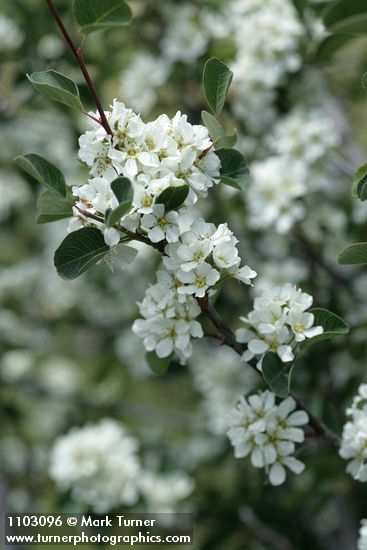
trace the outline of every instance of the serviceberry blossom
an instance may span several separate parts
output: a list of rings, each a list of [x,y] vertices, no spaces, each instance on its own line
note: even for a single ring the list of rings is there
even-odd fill
[[[309,419],[305,411],[296,411],[296,402],[292,397],[288,397],[277,405],[275,401],[275,394],[267,390],[262,393],[250,395],[248,398],[242,397],[235,408],[229,414],[227,418],[229,429],[227,434],[234,448],[235,458],[243,458],[249,456],[252,464],[255,468],[264,468],[271,484],[276,486],[284,483],[286,476],[286,467],[294,473],[299,474],[304,470],[304,464],[293,456],[297,443],[302,443],[304,439],[304,431],[300,426],[306,425]]]
[[[138,306],[143,319],[136,320],[133,325],[133,332],[138,336],[143,339],[145,348],[149,351],[155,351],[158,357],[162,358],[167,357],[174,351],[183,364],[192,353],[191,338],[203,338],[202,326],[195,319],[200,315],[201,311],[197,302],[192,296],[185,296],[180,302],[180,297],[177,293],[177,288],[181,283],[176,279],[165,272],[158,272],[157,276],[159,281],[156,285],[150,286],[146,292],[144,299]]]
[[[100,513],[108,511],[119,505],[130,505],[135,504],[138,498],[138,479],[140,475],[140,465],[137,453],[138,443],[136,439],[129,435],[123,426],[111,419],[104,419],[95,424],[90,424],[80,428],[74,428],[67,434],[57,439],[51,454],[51,460],[49,472],[51,477],[62,490],[71,490],[73,496],[76,500],[93,508],[96,513]]]
[[[285,156],[305,162],[307,166],[311,166],[323,159],[336,147],[340,144],[340,136],[337,131],[334,123],[330,116],[321,109],[308,109],[304,107],[296,107],[289,114],[278,121],[267,140],[270,150],[277,155]]]
[[[149,114],[157,101],[158,88],[165,83],[171,67],[168,61],[160,57],[144,52],[140,52],[135,54],[129,66],[123,72],[121,76],[121,94],[125,101],[136,111],[144,115]]]
[[[238,342],[246,344],[247,348],[243,354],[243,359],[248,362],[256,356],[259,360],[257,365],[260,370],[263,355],[269,351],[275,352],[283,362],[290,362],[295,358],[294,351],[298,344],[307,338],[311,338],[322,333],[324,329],[320,326],[314,326],[314,315],[306,311],[312,305],[313,299],[311,295],[303,292],[295,286],[288,283],[281,287],[263,291],[254,301],[254,307],[247,317],[240,318],[246,327],[236,330],[236,337]]]
[[[277,232],[282,234],[287,233],[296,222],[304,218],[306,211],[304,204],[300,201],[307,193],[307,171],[304,163],[298,160],[290,159],[285,156],[270,156],[266,160],[254,162],[251,168],[252,182],[247,191],[247,202],[249,210],[249,226],[254,229],[259,230],[269,227],[274,227]]]
[[[161,48],[163,56],[171,62],[180,61],[184,63],[191,64],[195,62],[206,50],[209,38],[204,28],[200,28],[198,11],[196,7],[191,5],[184,5],[164,6],[163,12],[169,22],[167,29],[162,41]]]
[[[296,72],[300,68],[302,60],[299,50],[305,35],[305,30],[299,18],[293,3],[289,0],[269,0],[265,2],[261,0],[236,0],[229,5],[229,14],[233,28],[232,32],[237,49],[237,55],[231,67],[235,75],[232,87],[233,107],[236,115],[243,120],[251,131],[257,133],[266,129],[276,118],[276,112],[274,106],[276,99],[276,90],[284,81],[287,74]]]
[[[357,396],[353,399],[352,406],[346,410],[349,420],[343,429],[341,446],[339,452],[340,456],[349,461],[346,470],[355,479],[362,482],[367,482],[367,384],[362,384],[359,388]]]
[[[189,193],[183,206],[190,206],[200,197],[206,197],[209,188],[219,181],[220,160],[211,148],[212,144],[207,129],[200,125],[191,125],[187,120],[187,116],[178,112],[171,120],[165,115],[159,116],[156,120],[145,124],[140,117],[122,103],[115,100],[110,111],[105,114],[113,132],[113,136],[108,135],[103,127],[96,121],[91,121],[92,128],[80,137],[79,142],[79,158],[90,167],[90,177],[87,183],[79,187],[73,186],[73,192],[78,200],[74,207],[75,218],[71,223],[69,229],[74,230],[86,225],[93,225],[103,231],[106,242],[110,247],[118,244],[124,229],[149,234],[155,243],[160,235],[169,242],[175,242],[178,237],[178,218],[176,213],[162,211],[162,205],[156,205],[155,201],[159,194],[169,187],[189,186]],[[117,207],[118,203],[111,188],[111,182],[119,175],[129,178],[133,186],[134,196],[131,210],[121,218],[119,228],[106,228],[104,219],[107,211]],[[156,219],[144,217],[150,214]],[[91,114],[96,119],[99,114]]]
[[[367,550],[367,519],[362,519],[361,521],[361,525],[359,531],[359,538],[357,544],[357,550]]]
[[[171,513],[176,510],[180,502],[188,497],[193,491],[195,486],[193,480],[185,473],[178,471],[174,471],[161,474],[153,472],[144,471],[139,483],[142,495],[148,509],[155,513]]]
[[[0,48],[3,52],[7,52],[12,51],[18,48],[22,43],[24,39],[24,35],[14,20],[10,18],[3,14],[0,14]]]
[[[201,326],[196,319],[201,312],[197,299],[204,298],[207,292],[214,288],[223,276],[231,276],[246,284],[250,284],[256,273],[247,265],[241,267],[241,261],[236,246],[238,241],[226,224],[221,224],[217,227],[213,224],[207,223],[201,218],[196,218],[191,224],[189,230],[181,233],[177,242],[171,242],[165,246],[163,258],[163,268],[157,274],[158,283],[149,287],[143,301],[138,307],[143,318],[134,322],[133,331],[144,340],[144,345],[147,351],[155,351],[159,358],[169,357],[173,351],[183,364],[192,354],[191,338],[201,338],[203,334]],[[157,227],[156,210],[154,215],[143,216],[143,223],[157,228],[157,238],[162,236],[163,228]],[[171,241],[177,236],[177,230],[180,226],[179,219],[176,225],[172,223]],[[165,229],[168,238],[167,225]],[[188,224],[187,217],[184,225]],[[171,222],[177,221],[172,218]]]

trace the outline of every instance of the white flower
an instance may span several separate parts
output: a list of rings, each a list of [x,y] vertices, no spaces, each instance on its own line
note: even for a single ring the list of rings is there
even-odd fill
[[[313,327],[314,319],[314,315],[311,313],[306,313],[302,311],[302,309],[296,306],[288,313],[287,318],[287,322],[291,327],[294,333],[296,342],[300,342],[303,341],[307,338],[311,338],[320,334],[323,332],[323,328],[320,326]]]
[[[251,168],[252,176],[252,182],[247,191],[247,195],[250,212],[249,226],[261,230],[265,227],[274,227],[277,232],[282,233],[288,232],[295,222],[303,218],[305,211],[303,206],[298,199],[305,195],[307,190],[308,174],[304,163],[293,159],[272,156],[263,161],[254,163]]]
[[[11,19],[5,15],[1,14],[0,17],[0,48],[3,52],[14,50],[20,46],[24,40],[24,36],[17,24]]]
[[[248,285],[252,285],[252,279],[256,277],[257,276],[257,272],[253,270],[247,265],[240,267],[233,271],[230,268],[230,274],[236,279],[243,283]]]
[[[238,342],[246,344],[246,349],[243,355],[243,360],[248,361],[255,357],[260,356],[258,365],[260,369],[263,355],[268,351],[276,352],[283,362],[291,362],[294,358],[294,349],[297,343],[322,333],[324,329],[320,326],[313,327],[314,315],[305,311],[312,305],[313,297],[290,284],[263,291],[254,301],[254,307],[247,317],[240,318],[245,325],[245,329],[241,328],[236,331],[236,337]]]
[[[278,405],[275,404],[275,395],[267,389],[263,394],[251,395],[246,399],[242,397],[235,408],[228,414],[227,421],[229,427],[228,436],[234,448],[235,458],[241,458],[250,455],[252,465],[257,468],[264,468],[272,485],[280,485],[285,481],[286,475],[285,466],[298,475],[303,471],[304,465],[292,456],[295,450],[295,444],[304,441],[304,432],[299,426],[308,424],[308,415],[303,411],[294,411],[296,404],[293,398],[289,397]]]
[[[164,240],[168,242],[177,242],[180,234],[179,223],[179,214],[175,211],[166,212],[163,204],[156,204],[153,208],[152,214],[143,215],[141,222],[142,228],[148,230],[148,238],[154,243]]]
[[[211,267],[210,264],[203,262],[197,268],[191,271],[187,272],[180,270],[178,271],[177,276],[183,285],[177,289],[179,294],[194,294],[196,297],[203,298],[208,288],[215,285],[218,281],[220,277],[219,272]]]
[[[105,228],[103,232],[105,241],[108,246],[114,246],[118,244],[120,240],[121,236],[119,231],[113,228]]]
[[[334,123],[332,119],[320,110],[308,110],[302,107],[297,107],[277,123],[272,133],[267,140],[270,147],[275,154],[286,156],[290,158],[302,160],[311,166],[320,160],[325,158],[328,153],[339,144],[340,139]]]
[[[175,511],[180,502],[189,496],[192,492],[194,488],[194,481],[182,472],[177,471],[160,474],[148,471],[143,474],[140,480],[140,488],[143,497],[151,511],[155,513],[166,513]]]
[[[357,544],[357,550],[367,550],[367,520],[362,518],[359,533],[359,538]]]
[[[170,63],[159,57],[143,52],[135,54],[129,66],[121,75],[121,92],[127,104],[131,105],[133,109],[142,114],[149,114],[157,99],[157,88],[164,84],[168,75],[170,68]],[[149,74],[149,79],[146,78]]]
[[[129,435],[123,426],[111,419],[104,419],[95,424],[90,424],[80,428],[74,428],[67,434],[57,439],[51,454],[50,475],[62,490],[71,490],[73,498],[78,501],[92,507],[96,513],[106,512],[118,506],[135,504],[138,498],[138,484],[140,473],[140,464],[136,453],[138,445],[137,441]]]
[[[350,419],[345,425],[343,429],[341,446],[339,452],[340,456],[349,461],[346,470],[355,479],[362,482],[367,482],[367,408],[366,385],[361,385],[359,389],[358,394],[354,399],[351,408],[347,409],[347,413]]]
[[[212,250],[212,244],[208,241],[201,241],[195,239],[187,245],[183,243],[177,250],[177,255],[180,259],[182,263],[180,263],[180,269],[185,272],[189,272],[196,268],[203,263],[210,254]],[[182,241],[185,237],[184,235]]]
[[[169,16],[170,24],[162,42],[162,51],[167,59],[171,61],[180,61],[191,64],[200,56],[205,52],[208,41],[208,38],[203,30],[198,27],[198,13],[194,6],[188,5],[181,6],[177,5],[172,9],[167,8],[167,16]]]

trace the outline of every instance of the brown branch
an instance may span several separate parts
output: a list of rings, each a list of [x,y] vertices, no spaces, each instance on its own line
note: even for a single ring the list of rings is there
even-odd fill
[[[78,48],[73,41],[70,35],[64,25],[62,20],[55,7],[52,0],[45,0],[63,36],[66,43],[74,57],[81,71],[94,102],[101,119],[101,124],[104,128],[107,134],[112,136],[113,133],[108,122],[103,108],[94,85],[82,57],[83,48]]]

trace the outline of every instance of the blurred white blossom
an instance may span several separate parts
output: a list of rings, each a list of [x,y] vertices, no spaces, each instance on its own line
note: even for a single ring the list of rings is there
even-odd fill
[[[104,419],[95,424],[90,424],[80,428],[74,428],[67,434],[56,440],[51,455],[49,472],[51,477],[62,490],[71,490],[73,496],[76,500],[89,506],[97,513],[106,512],[120,505],[134,505],[138,499],[138,482],[140,474],[140,464],[137,454],[138,443],[136,439],[129,435],[125,428],[113,419]]]

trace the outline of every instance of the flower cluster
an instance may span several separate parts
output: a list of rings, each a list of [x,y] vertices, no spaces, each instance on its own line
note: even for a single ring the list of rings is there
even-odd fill
[[[144,340],[144,345],[148,351],[155,351],[159,358],[167,357],[174,351],[183,363],[192,353],[191,338],[199,338],[203,336],[201,325],[195,319],[201,312],[197,299],[204,298],[209,289],[215,286],[222,276],[231,276],[248,285],[257,274],[247,265],[240,267],[241,261],[236,245],[238,241],[225,223],[217,227],[213,224],[207,223],[200,217],[190,223],[189,230],[183,232],[180,237],[173,224],[174,218],[164,226],[168,228],[171,224],[171,239],[167,229],[165,234],[160,236],[172,241],[166,245],[163,258],[164,269],[157,274],[158,283],[148,288],[145,298],[139,306],[141,315],[145,318],[136,321],[133,326],[133,331]],[[153,210],[153,215],[143,217],[142,223],[152,227],[151,231],[158,232],[163,230],[156,223]]]
[[[89,424],[81,428],[74,428],[67,434],[56,440],[52,451],[49,472],[51,477],[57,484],[61,490],[71,490],[73,498],[77,501],[92,508],[97,513],[104,513],[120,505],[133,506],[142,496],[149,510],[157,512],[173,511],[177,503],[187,497],[194,490],[194,481],[180,470],[162,473],[143,468],[137,453],[138,443],[137,439],[129,434],[121,424],[112,419],[106,418],[95,424]]]
[[[255,357],[259,357],[258,367],[261,368],[261,362],[265,353],[269,351],[275,352],[283,362],[293,361],[295,346],[307,338],[311,338],[322,333],[324,329],[320,326],[314,326],[314,315],[306,310],[312,305],[313,299],[311,295],[305,293],[289,283],[281,287],[269,290],[264,290],[261,295],[254,299],[254,309],[245,317],[240,320],[245,324],[246,328],[241,328],[236,331],[236,337],[238,342],[246,344],[247,348],[243,355],[244,361],[249,361]]]
[[[247,202],[249,210],[249,224],[253,229],[262,230],[266,227],[274,227],[277,232],[282,234],[287,233],[294,223],[302,219],[306,211],[304,205],[298,200],[307,193],[307,171],[303,163],[299,161],[289,161],[288,157],[278,156],[270,156],[265,160],[253,163],[251,169],[253,181],[247,192]]]
[[[139,483],[141,492],[147,507],[152,512],[169,513],[174,512],[177,507],[177,503],[188,497],[192,492],[194,488],[193,480],[187,475],[179,471],[175,471],[163,474],[159,474],[148,471],[144,471]]]
[[[163,54],[169,61],[173,62],[180,61],[187,64],[192,63],[205,52],[208,44],[208,36],[204,29],[198,24],[199,14],[195,6],[189,5],[182,5],[166,6],[162,4],[164,16],[170,21],[166,32],[162,40],[161,49]]]
[[[15,50],[17,48],[22,44],[24,37],[22,32],[14,20],[10,18],[3,14],[0,14],[0,49],[4,52]]]
[[[296,402],[291,396],[284,400],[278,406],[275,402],[275,394],[267,390],[262,393],[252,395],[246,398],[242,397],[235,408],[228,416],[228,423],[229,427],[228,436],[234,448],[235,458],[250,457],[252,465],[256,468],[264,468],[272,485],[280,485],[286,480],[286,472],[285,467],[289,468],[293,473],[300,474],[304,469],[304,464],[294,457],[295,444],[304,442],[304,430],[299,427],[308,424],[308,415],[303,411],[296,411]]]
[[[337,131],[334,123],[330,116],[320,108],[316,109],[308,109],[304,107],[296,107],[283,118],[278,121],[267,141],[270,149],[276,154],[303,161],[307,166],[311,167],[316,163],[328,155],[340,142],[340,137]]]
[[[276,90],[283,82],[286,75],[299,70],[302,60],[299,51],[300,43],[304,37],[305,30],[300,22],[293,4],[288,0],[270,0],[266,2],[259,0],[235,0],[230,7],[230,16],[234,26],[234,36],[237,48],[237,56],[232,66],[235,76],[233,84],[233,91],[235,95],[233,104],[236,115],[245,121],[248,127],[256,132],[264,130],[275,118],[275,111],[273,106],[276,96]]]
[[[171,67],[169,62],[162,58],[144,52],[135,54],[129,66],[123,73],[121,77],[121,94],[125,101],[136,111],[142,114],[149,114],[156,102],[157,98],[157,89],[164,84],[167,78]],[[149,79],[146,78],[149,74]]]
[[[106,116],[114,136],[108,135],[99,122],[92,121],[93,129],[82,135],[79,140],[80,149],[79,158],[90,167],[91,178],[88,183],[79,187],[73,187],[73,193],[79,199],[74,208],[75,217],[69,229],[74,230],[84,224],[92,223],[104,231],[106,243],[112,246],[119,242],[121,234],[117,228],[105,228],[104,218],[107,211],[119,206],[111,187],[112,182],[119,174],[130,179],[134,190],[132,209],[120,220],[122,229],[133,231],[137,230],[144,215],[160,212],[154,209],[155,200],[161,192],[170,187],[189,186],[189,192],[184,205],[192,205],[199,197],[205,197],[209,188],[219,181],[220,159],[211,149],[212,145],[207,129],[200,125],[191,125],[187,120],[187,116],[178,112],[172,120],[165,115],[161,115],[155,120],[146,124],[131,109],[127,109],[123,103],[114,101],[111,112],[106,112]]]
[[[88,425],[82,428],[74,428],[66,435],[61,437],[56,442],[51,455],[50,476],[62,490],[71,490],[73,497],[77,501],[90,505],[98,514],[120,505],[132,505],[138,500],[137,479],[140,474],[140,464],[136,453],[138,445],[137,440],[129,435],[123,427],[115,421],[110,419],[105,419],[94,425]]]
[[[325,172],[325,167],[320,171],[320,164],[321,158],[325,162],[334,148],[340,144],[340,138],[330,117],[321,109],[296,108],[275,124],[272,132],[266,137],[265,144],[270,156],[263,160],[254,162],[251,168],[253,179],[247,192],[249,212],[249,225],[253,228],[259,230],[265,227],[274,227],[278,233],[287,233],[293,225],[303,219],[307,211],[303,199],[310,193],[323,189],[328,181]]]
[[[357,550],[367,550],[367,519],[363,519],[361,522],[361,526],[359,532],[359,538],[357,544]]]
[[[343,429],[341,446],[339,452],[340,456],[349,461],[346,470],[355,479],[362,482],[367,482],[367,384],[362,384],[359,388],[357,396],[353,399],[352,406],[346,410],[349,420],[345,425]]]

